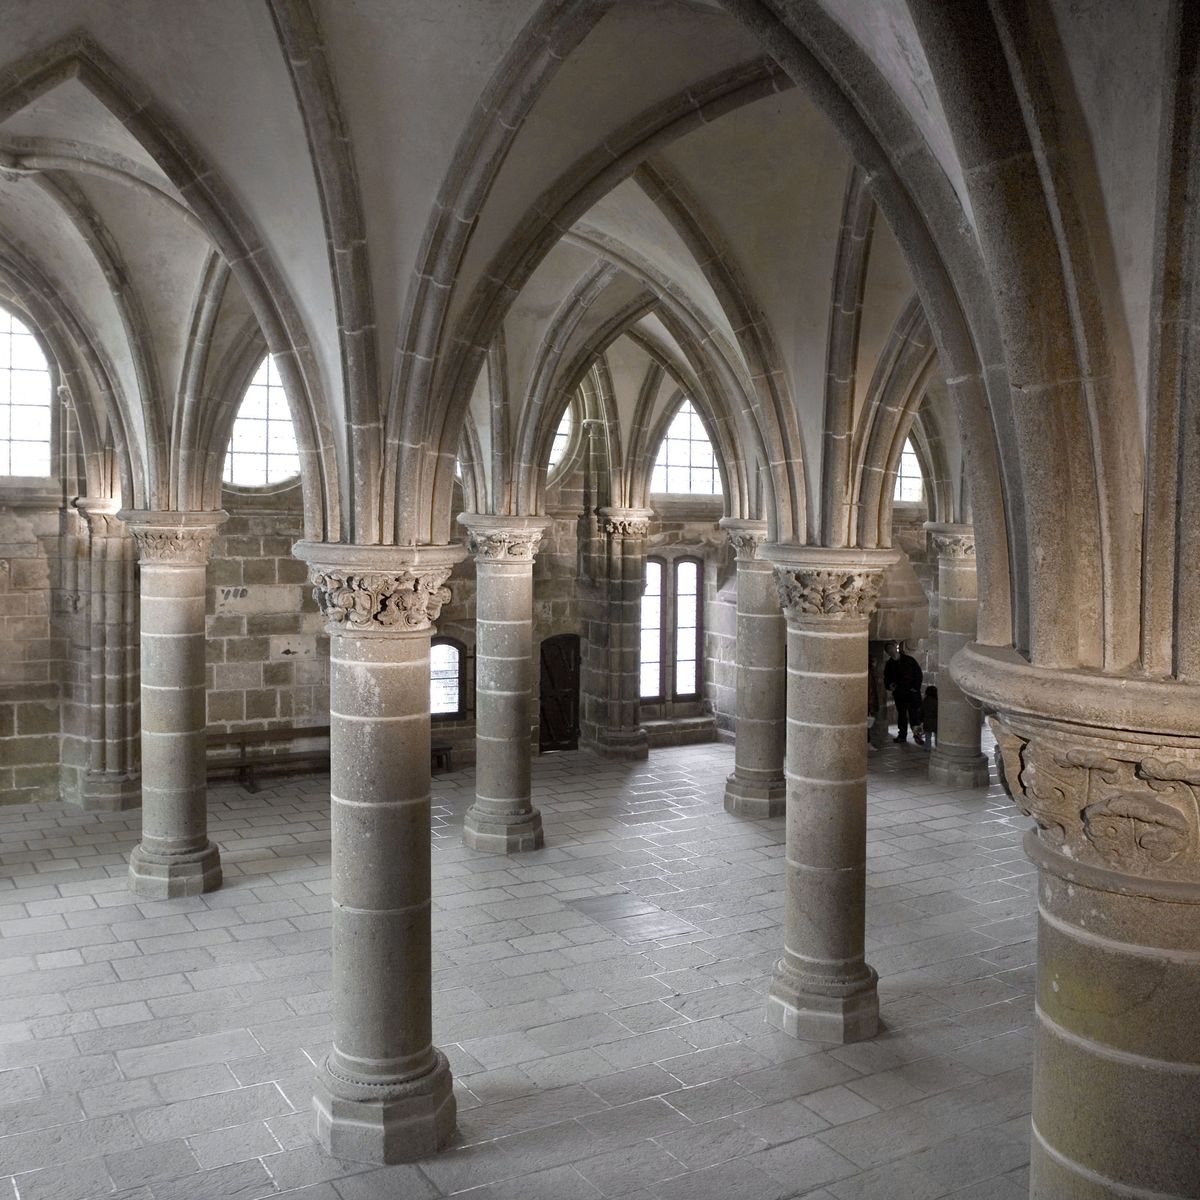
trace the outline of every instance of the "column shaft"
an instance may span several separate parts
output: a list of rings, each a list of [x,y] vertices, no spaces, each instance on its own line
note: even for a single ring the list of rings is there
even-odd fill
[[[346,1159],[391,1163],[425,1157],[439,1150],[454,1132],[455,1112],[451,1075],[444,1055],[432,1045],[431,985],[430,740],[429,689],[432,621],[449,595],[443,585],[457,554],[444,548],[420,550],[299,543],[294,552],[309,563],[317,598],[329,620],[332,849],[333,1047],[318,1074],[314,1098],[318,1139],[331,1154]]]
[[[767,1021],[793,1036],[840,1043],[872,1038],[878,1029],[877,974],[865,961],[867,644],[869,622],[885,567],[893,556],[885,551],[835,551],[777,546],[767,552],[776,565],[780,596],[787,616],[786,870],[787,886],[783,952],[768,995]]]
[[[959,786],[987,786],[989,779],[988,763],[981,751],[982,711],[963,692],[952,676],[949,666],[954,656],[976,638],[978,597],[974,535],[971,526],[929,525],[939,564],[938,658],[941,669],[938,678],[938,723],[935,746],[930,756],[929,774],[932,781]]]
[[[477,577],[476,706],[476,797],[464,820],[463,842],[473,849],[498,853],[511,853],[535,849],[543,844],[542,818],[531,802],[531,713],[533,649],[533,563],[538,543],[548,523],[542,519],[461,514],[460,521],[469,531],[469,546],[475,556]]]
[[[130,887],[139,897],[162,898],[200,894],[221,885],[219,850],[208,840],[206,795],[205,612],[206,567],[212,535],[224,513],[128,513],[126,517],[138,541],[141,564],[141,688],[142,840],[130,857]]]

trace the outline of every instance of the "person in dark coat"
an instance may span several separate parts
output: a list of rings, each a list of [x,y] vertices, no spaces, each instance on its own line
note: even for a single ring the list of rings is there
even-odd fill
[[[912,656],[904,652],[901,643],[893,642],[886,647],[889,658],[884,671],[884,687],[892,693],[897,712],[898,733],[894,742],[906,742],[910,721],[913,728],[914,740],[919,746],[924,744],[922,729],[922,700],[921,687],[923,674],[919,664]]]

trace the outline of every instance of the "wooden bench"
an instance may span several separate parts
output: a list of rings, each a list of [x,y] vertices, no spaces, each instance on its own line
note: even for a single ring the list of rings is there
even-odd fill
[[[327,726],[285,727],[261,730],[238,730],[208,734],[207,748],[218,750],[236,750],[237,754],[210,760],[208,767],[209,774],[233,774],[247,791],[253,793],[258,790],[257,776],[262,773],[289,772],[303,767],[313,772],[330,770],[329,734],[331,729]],[[298,741],[313,741],[321,744],[297,748],[291,744]],[[275,749],[284,746],[288,749]]]

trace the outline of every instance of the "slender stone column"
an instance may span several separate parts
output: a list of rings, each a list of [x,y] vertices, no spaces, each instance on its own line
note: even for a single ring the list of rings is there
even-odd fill
[[[385,1163],[406,1161],[434,1154],[453,1135],[456,1110],[447,1058],[432,1045],[431,990],[430,737],[429,691],[431,627],[451,594],[444,584],[463,549],[455,545],[411,548],[302,543],[293,552],[308,564],[315,596],[329,623],[330,678],[333,952],[333,1048],[319,1072],[314,1095],[317,1136],[327,1151],[340,1158]]]
[[[787,888],[783,956],[778,960],[767,1003],[767,1021],[794,1037],[840,1043],[869,1039],[878,1029],[877,974],[865,961],[867,656],[869,618],[876,603],[884,569],[896,558],[895,552],[775,545],[764,547],[764,556],[775,564],[780,599],[787,620],[786,849]]]
[[[989,782],[988,763],[981,751],[982,711],[960,690],[949,669],[952,657],[976,638],[978,600],[974,530],[970,525],[936,524],[925,525],[930,532],[938,560],[939,582],[938,637],[938,724],[935,747],[929,759],[929,778],[935,782],[966,787],[986,787]]]
[[[1200,1023],[1200,705],[1200,687],[1184,683],[1033,668],[1009,649],[970,646],[953,665],[960,686],[999,713],[991,719],[1002,783],[1035,827],[1026,836],[1026,850],[1039,868],[1039,918],[1031,1179],[1033,1200],[1098,1200],[1117,1197],[1190,1198],[1200,1196]]]
[[[786,624],[781,611],[773,566],[758,555],[767,535],[767,522],[726,518],[720,521],[736,551],[737,585],[735,767],[726,784],[724,805],[727,812],[750,817],[770,817],[782,815],[785,809],[784,759],[786,736]]]
[[[640,607],[643,590],[647,538],[652,509],[600,508],[600,529],[605,542],[602,619],[590,621],[584,683],[586,719],[581,733],[583,741],[598,754],[612,759],[643,760],[648,756],[648,740],[640,721]]]
[[[128,511],[120,514],[136,538],[140,563],[141,678],[142,840],[130,856],[130,888],[141,897],[159,899],[201,894],[221,886],[221,869],[218,848],[210,842],[207,833],[205,638],[206,569],[213,535],[226,516],[223,512]]]
[[[468,531],[468,546],[475,559],[477,580],[476,709],[476,797],[464,820],[463,842],[472,849],[506,854],[540,848],[543,843],[542,818],[531,802],[531,713],[533,633],[533,563],[541,539],[550,522],[544,518],[490,516],[464,513],[457,519]]]
[[[116,500],[81,497],[74,504],[86,518],[89,534],[89,699],[88,766],[82,782],[79,804],[87,810],[121,811],[141,805],[141,781],[137,758],[138,724],[136,546],[118,515]]]

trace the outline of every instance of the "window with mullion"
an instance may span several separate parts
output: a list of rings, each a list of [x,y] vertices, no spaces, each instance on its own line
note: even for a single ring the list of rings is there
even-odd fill
[[[432,641],[430,655],[430,715],[436,719],[460,719],[466,715],[466,653],[463,644],[452,638],[436,638]]]
[[[698,698],[700,690],[700,667],[702,659],[701,585],[702,577],[702,564],[698,559],[682,558],[676,561],[674,569],[674,633],[675,647],[672,696],[676,700],[690,700]]]
[[[640,699],[648,701],[659,701],[665,698],[664,675],[665,662],[664,645],[664,618],[666,614],[664,603],[665,564],[661,559],[648,558],[645,567],[645,584],[641,605],[640,666]]]

